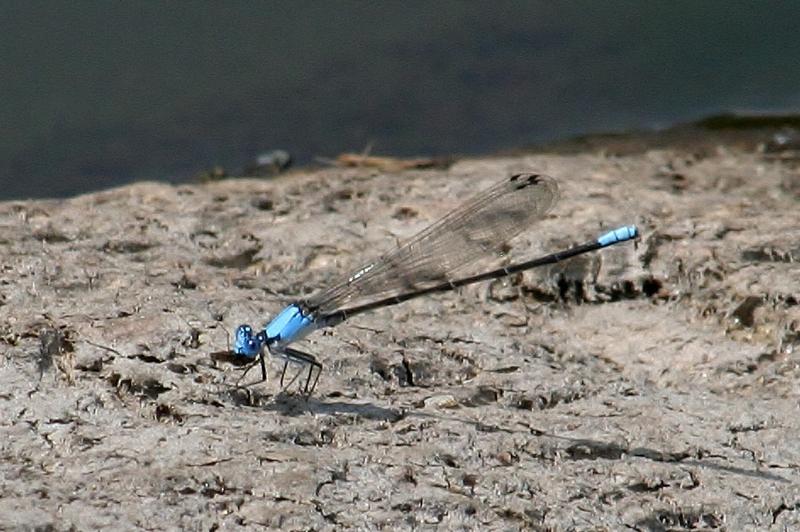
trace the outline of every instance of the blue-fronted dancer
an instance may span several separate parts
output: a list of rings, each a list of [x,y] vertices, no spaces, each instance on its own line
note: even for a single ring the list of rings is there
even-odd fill
[[[507,242],[546,214],[558,200],[558,185],[552,177],[536,174],[517,174],[480,193],[391,252],[357,270],[340,282],[310,298],[290,304],[258,333],[250,325],[240,325],[235,332],[234,351],[235,355],[261,360],[262,380],[266,380],[264,350],[285,360],[281,384],[289,362],[307,365],[309,370],[304,389],[307,394],[314,390],[322,367],[314,356],[289,346],[315,330],[334,326],[357,314],[406,301],[425,295],[452,290],[466,285],[506,276],[543,265],[556,263],[572,257],[636,238],[639,232],[635,226],[624,226],[605,233],[593,241],[535,259],[458,279],[455,274],[482,257],[500,253]]]

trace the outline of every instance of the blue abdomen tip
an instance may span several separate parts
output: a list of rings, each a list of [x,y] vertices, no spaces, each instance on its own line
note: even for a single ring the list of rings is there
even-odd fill
[[[632,225],[623,226],[608,232],[604,234],[597,239],[598,244],[603,247],[630,240],[638,237],[638,230],[636,226]]]

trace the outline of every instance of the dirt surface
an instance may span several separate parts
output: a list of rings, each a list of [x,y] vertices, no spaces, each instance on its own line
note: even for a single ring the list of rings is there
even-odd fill
[[[691,530],[800,530],[800,304],[800,174],[792,163],[723,147],[701,156],[666,150],[621,157],[585,154],[461,160],[447,170],[417,170],[388,174],[372,169],[331,169],[268,180],[238,180],[179,187],[147,183],[64,200],[0,203],[0,378],[0,528],[41,530],[275,528],[286,530],[374,529]],[[509,255],[481,267],[530,257],[594,238],[602,228],[638,223],[642,239],[547,268],[366,314],[297,344],[326,365],[312,398],[279,387],[280,361],[273,361],[269,382],[242,387],[260,377],[255,369],[240,382],[243,368],[228,357],[231,330],[244,321],[260,326],[290,301],[308,295],[426,226],[474,192],[518,171],[540,171],[560,179],[561,200],[548,218],[513,241]]]

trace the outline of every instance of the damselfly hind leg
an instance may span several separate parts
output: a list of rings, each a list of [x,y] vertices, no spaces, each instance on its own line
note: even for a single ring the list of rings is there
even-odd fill
[[[310,396],[316,387],[322,370],[322,364],[318,362],[313,355],[288,347],[283,347],[278,355],[285,359],[284,366],[281,375],[280,385],[282,389],[288,389],[298,378],[302,374],[304,367],[308,367],[308,373],[305,384],[302,387],[303,392],[306,396]],[[292,378],[288,384],[284,385],[286,373],[289,363],[296,364],[302,366]]]

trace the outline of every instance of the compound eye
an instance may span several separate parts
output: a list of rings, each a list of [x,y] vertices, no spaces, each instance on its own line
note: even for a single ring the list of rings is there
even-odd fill
[[[263,345],[256,334],[254,338],[252,326],[246,325],[240,325],[236,330],[234,340],[234,352],[238,355],[249,357],[257,355]]]

